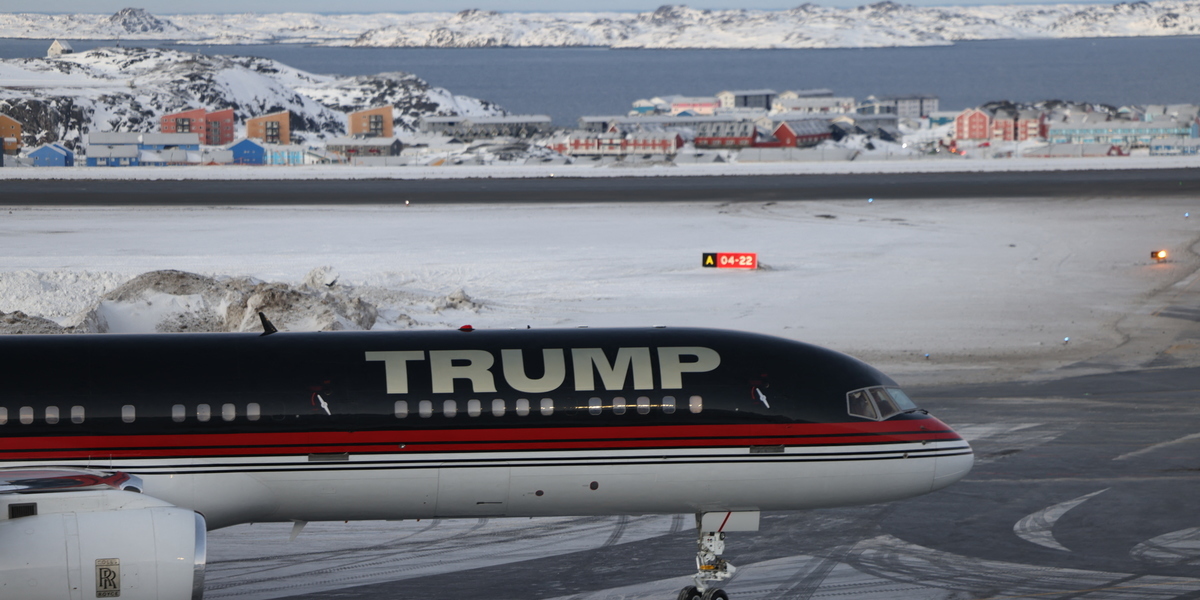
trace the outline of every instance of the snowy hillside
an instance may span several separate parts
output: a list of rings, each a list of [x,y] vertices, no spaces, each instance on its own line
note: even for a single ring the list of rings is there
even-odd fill
[[[121,47],[99,49],[55,59],[28,59],[0,60],[0,111],[24,123],[24,146],[62,140],[72,147],[88,131],[157,131],[161,115],[201,106],[211,110],[233,108],[239,125],[248,118],[283,110],[291,110],[293,138],[304,141],[345,134],[347,124],[344,112],[388,104],[395,107],[397,130],[413,130],[419,116],[435,114],[500,114],[504,111],[484,101],[452,94],[405,73],[387,73],[374,76],[340,77],[311,74],[265,58],[214,56],[171,50]]]
[[[886,1],[854,8],[831,8],[809,3],[784,11],[738,10],[701,10],[669,5],[647,13],[502,13],[474,10],[450,13],[347,15],[279,14],[176,15],[157,17],[139,9],[126,9],[114,15],[0,14],[0,37],[90,39],[165,39],[210,44],[296,43],[382,47],[601,46],[628,48],[807,48],[945,45],[959,40],[1200,35],[1200,0],[1160,0],[1110,4],[1008,5],[955,7],[914,7]]]

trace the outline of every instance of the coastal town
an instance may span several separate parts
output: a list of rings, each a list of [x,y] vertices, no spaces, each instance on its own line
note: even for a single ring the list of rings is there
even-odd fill
[[[666,95],[634,100],[626,115],[582,115],[572,128],[554,124],[550,116],[506,114],[422,114],[411,124],[398,119],[396,107],[388,104],[339,113],[344,125],[338,135],[294,135],[307,125],[289,109],[253,114],[231,108],[191,106],[139,124],[141,130],[79,131],[69,140],[47,139],[47,132],[0,109],[0,133],[4,149],[0,164],[10,167],[99,167],[241,165],[449,166],[467,164],[574,164],[593,165],[670,163],[963,159],[1156,156],[1200,154],[1200,106],[1193,104],[1132,105],[1122,106],[1053,100],[1030,103],[999,101],[955,111],[941,111],[936,94],[847,97],[823,88],[777,91],[773,89],[721,90],[710,96]],[[55,40],[46,53],[51,60],[73,54],[70,42]]]

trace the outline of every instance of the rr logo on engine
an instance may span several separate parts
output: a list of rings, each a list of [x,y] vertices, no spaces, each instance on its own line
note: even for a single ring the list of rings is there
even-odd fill
[[[96,559],[95,563],[96,575],[96,598],[113,598],[120,597],[120,561],[116,558],[110,558],[106,559]]]

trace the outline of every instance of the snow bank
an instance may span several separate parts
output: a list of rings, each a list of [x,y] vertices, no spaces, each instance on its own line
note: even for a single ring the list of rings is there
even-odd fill
[[[665,325],[718,327],[766,333],[820,344],[860,356],[906,382],[989,379],[1036,372],[1137,346],[1128,341],[1146,331],[1162,337],[1141,354],[1105,358],[1103,365],[1136,366],[1152,360],[1169,344],[1182,322],[1154,314],[1166,306],[1194,306],[1200,299],[1161,297],[1197,269],[1195,217],[1200,201],[1183,197],[1075,200],[717,203],[212,208],[25,208],[5,215],[0,243],[0,309],[23,332],[48,327],[37,316],[77,331],[258,331],[257,311],[262,309],[281,330],[496,328]],[[702,268],[701,252],[754,251],[769,269],[734,271]],[[1148,251],[1168,248],[1172,260],[1154,264]]]
[[[249,167],[245,166],[79,168],[50,168],[16,167],[0,169],[0,180],[135,180],[158,181],[209,180],[248,181],[253,180],[369,180],[577,178],[672,177],[770,175],[840,174],[1049,172],[1060,171],[1161,169],[1200,168],[1200,156],[1112,157],[1035,159],[1031,158],[960,160],[936,159],[747,163],[719,163],[656,165],[634,164],[630,165],[608,164],[601,167],[586,165],[503,165],[368,167],[326,165]]]

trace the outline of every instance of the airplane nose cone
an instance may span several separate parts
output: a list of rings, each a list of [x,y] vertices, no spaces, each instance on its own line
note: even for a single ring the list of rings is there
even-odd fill
[[[933,483],[931,491],[940,489],[960,480],[968,474],[974,465],[974,455],[969,445],[965,440],[952,445],[963,453],[946,456],[938,456],[936,462]]]

